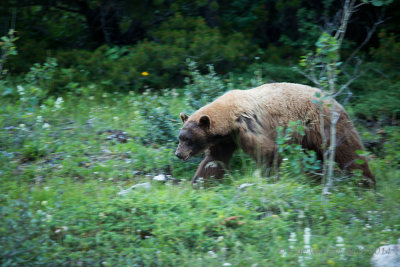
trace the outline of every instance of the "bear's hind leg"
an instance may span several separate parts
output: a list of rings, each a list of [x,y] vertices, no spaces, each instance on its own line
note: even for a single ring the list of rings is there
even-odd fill
[[[370,188],[375,188],[376,181],[374,176],[370,170],[367,160],[364,156],[361,156],[356,153],[357,150],[364,150],[360,139],[356,131],[350,126],[347,131],[344,132],[345,134],[337,136],[337,143],[335,160],[338,164],[341,169],[344,170],[350,171],[357,169],[361,170],[365,179],[363,182],[364,185]],[[361,164],[356,163],[358,160],[362,160]]]
[[[229,163],[235,150],[237,149],[237,146],[233,140],[226,140],[210,147],[206,152],[205,157],[198,167],[194,177],[192,179],[192,184],[197,182],[199,178],[206,180],[212,177],[216,179],[221,179],[225,173],[225,170],[229,168]]]

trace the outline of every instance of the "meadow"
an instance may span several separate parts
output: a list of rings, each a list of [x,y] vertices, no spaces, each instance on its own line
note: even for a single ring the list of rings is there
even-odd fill
[[[227,90],[235,88],[242,89],[273,81],[308,82],[290,67],[268,64],[255,64],[244,73],[219,76],[210,68],[207,74],[201,74],[192,63],[189,67],[191,75],[185,86],[160,92],[149,89],[142,92],[110,92],[97,84],[75,85],[72,92],[49,96],[46,91],[54,81],[50,70],[31,72],[28,80],[14,79],[2,84],[2,96],[0,100],[0,260],[2,266],[207,266],[368,266],[377,246],[396,243],[400,232],[400,197],[399,162],[400,134],[395,117],[398,107],[398,83],[370,75],[355,82],[355,97],[346,106],[367,148],[371,167],[377,181],[377,191],[362,188],[358,184],[359,174],[348,176],[338,171],[335,175],[334,187],[326,202],[322,201],[322,185],[298,170],[301,163],[301,154],[282,165],[278,176],[262,177],[250,159],[240,152],[232,160],[233,169],[225,179],[193,189],[190,181],[200,158],[181,163],[174,155],[180,126],[179,111],[191,112]],[[151,73],[142,73],[143,78],[151,78]],[[152,179],[157,175],[163,179]]]

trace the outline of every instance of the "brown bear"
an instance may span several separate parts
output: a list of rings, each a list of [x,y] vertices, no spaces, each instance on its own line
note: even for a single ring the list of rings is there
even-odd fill
[[[305,135],[296,137],[296,142],[306,149],[315,151],[319,159],[323,158],[320,116],[320,105],[312,101],[317,99],[316,93],[323,94],[319,89],[304,85],[289,83],[271,83],[247,90],[232,90],[221,96],[211,103],[201,108],[189,117],[181,112],[181,119],[184,124],[179,134],[179,144],[175,154],[178,158],[186,160],[205,151],[205,157],[199,166],[193,178],[192,183],[201,177],[205,179],[212,177],[221,178],[229,166],[229,162],[236,149],[241,148],[259,164],[266,164],[267,168],[271,168],[278,148],[275,142],[277,135],[277,126],[287,126],[290,121],[301,121],[305,127]],[[369,168],[366,158],[357,154],[356,150],[364,150],[359,136],[343,107],[335,101],[336,109],[340,114],[337,124],[337,143],[335,160],[341,169],[346,170],[360,169],[367,179],[366,183],[371,187],[375,187],[375,179]],[[330,126],[330,107],[323,105],[324,131],[329,146]],[[363,159],[363,164],[357,164],[355,159]]]

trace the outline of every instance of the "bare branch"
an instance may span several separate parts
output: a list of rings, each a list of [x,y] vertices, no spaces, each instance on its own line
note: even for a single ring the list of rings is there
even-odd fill
[[[336,32],[334,38],[338,40],[338,45],[340,50],[340,48],[344,38],[344,36],[347,30],[348,23],[353,12],[353,10],[356,0],[346,0],[343,8],[343,12],[341,21],[339,29]]]
[[[294,69],[300,73],[315,84],[315,85],[319,87],[321,86],[319,82],[317,81],[319,80],[315,78],[317,77],[311,76],[309,75],[300,69],[296,67]]]
[[[369,41],[379,25],[385,22],[385,20],[381,19],[378,20],[378,21],[374,23],[374,24],[371,28],[367,28],[367,35],[363,42],[357,47],[347,59],[342,66],[342,68],[348,64],[354,57]]]

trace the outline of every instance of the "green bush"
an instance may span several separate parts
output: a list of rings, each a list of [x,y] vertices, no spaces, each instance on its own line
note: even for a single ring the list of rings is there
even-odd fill
[[[143,90],[147,88],[159,89],[183,84],[183,79],[187,74],[185,60],[190,58],[198,62],[201,70],[205,70],[207,64],[213,64],[218,72],[224,72],[233,67],[244,67],[251,59],[256,48],[242,34],[236,33],[225,37],[217,28],[211,28],[206,25],[203,18],[184,17],[178,13],[151,34],[154,41],[144,41],[132,47],[111,47],[104,45],[92,52],[83,50],[73,50],[65,52],[60,52],[56,55],[62,67],[57,76],[58,84],[53,87],[57,88],[61,85],[65,85],[71,82],[77,82],[83,84],[89,82],[99,82],[109,89],[114,91],[119,89],[132,90]]]
[[[399,79],[398,72],[400,69],[400,38],[393,33],[389,33],[383,30],[378,33],[379,40],[379,44],[378,48],[371,48],[370,53],[376,61],[381,62],[384,68],[392,70],[394,66],[397,67],[397,79]]]
[[[188,59],[187,61],[189,72],[189,77],[185,78],[186,85],[184,89],[186,103],[190,110],[188,110],[189,114],[190,114],[207,104],[214,100],[229,88],[227,83],[221,79],[221,77],[217,75],[212,65],[208,65],[208,73],[205,74],[201,74],[197,63]]]

